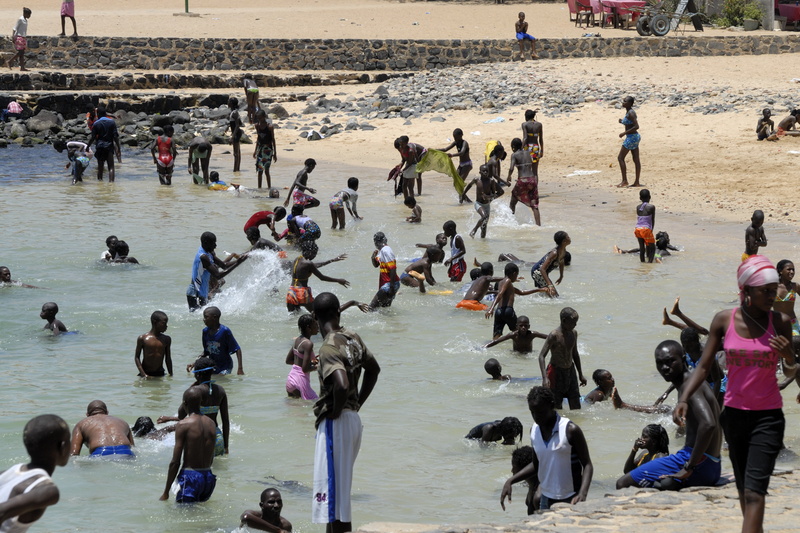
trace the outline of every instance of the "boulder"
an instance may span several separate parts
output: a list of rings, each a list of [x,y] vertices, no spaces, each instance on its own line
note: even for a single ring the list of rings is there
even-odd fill
[[[163,127],[167,125],[174,125],[174,117],[170,115],[153,115],[151,118],[151,127]]]
[[[42,109],[38,114],[31,118],[26,122],[26,126],[29,131],[37,132],[50,131],[56,132],[60,131],[63,118],[55,112]]]
[[[181,110],[169,111],[168,116],[172,117],[173,121],[173,124],[185,124],[191,122],[191,117],[187,111]]]
[[[278,119],[284,119],[289,118],[290,115],[286,109],[282,105],[278,104],[273,104],[275,105],[270,106],[268,110],[268,114],[274,115]]]

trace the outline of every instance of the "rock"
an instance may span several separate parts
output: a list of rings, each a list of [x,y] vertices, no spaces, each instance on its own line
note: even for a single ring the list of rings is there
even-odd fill
[[[222,106],[213,109],[209,109],[205,110],[202,116],[210,120],[219,120],[223,119],[227,120],[230,114],[231,110],[226,106]]]
[[[320,111],[316,106],[312,105],[308,105],[302,112],[302,114],[315,114],[320,112]]]
[[[157,126],[162,128],[167,125],[174,125],[174,118],[169,115],[155,115],[151,117],[151,126]]]
[[[444,117],[440,116],[435,116],[430,119],[430,122],[445,122],[446,120]]]
[[[42,110],[33,117],[27,120],[26,125],[27,129],[37,133],[45,131],[51,131],[55,132],[60,131],[63,118],[58,114],[52,111],[46,110]]]
[[[286,119],[290,117],[290,115],[286,109],[282,105],[278,104],[271,105],[268,110],[268,113],[274,116],[279,119]]]
[[[170,111],[168,115],[173,118],[173,124],[185,124],[191,122],[191,117],[188,112],[181,110],[174,111]]]
[[[9,138],[13,139],[24,138],[28,134],[28,130],[24,124],[20,122],[16,122],[12,124],[8,133]]]
[[[376,89],[373,94],[382,95],[387,95],[388,97],[389,91],[385,85],[381,85],[376,88]]]
[[[320,140],[323,138],[318,131],[311,130],[306,138],[307,140],[312,141]]]
[[[5,148],[8,146],[8,142],[6,139],[2,138],[0,138],[0,148]]]

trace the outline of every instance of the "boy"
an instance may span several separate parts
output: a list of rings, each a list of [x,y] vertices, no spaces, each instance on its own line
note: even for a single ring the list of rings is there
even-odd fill
[[[101,254],[101,259],[107,261],[111,261],[115,259],[117,255],[116,247],[118,243],[118,239],[115,235],[111,235],[106,238],[105,242],[107,247],[107,251]]]
[[[59,311],[58,305],[53,302],[48,302],[43,305],[41,310],[40,317],[48,323],[42,328],[51,331],[54,336],[68,331],[67,328],[60,320],[56,319],[56,316]]]
[[[236,353],[238,365],[237,375],[244,375],[242,360],[242,352],[231,331],[228,327],[220,324],[221,312],[217,307],[211,306],[203,311],[203,320],[206,326],[202,333],[203,355],[211,358],[215,362],[214,374],[230,374],[233,368],[232,353]]]
[[[183,393],[183,405],[188,415],[177,423],[175,433],[175,444],[172,459],[169,465],[166,487],[159,500],[168,501],[170,489],[177,476],[178,488],[175,499],[177,503],[206,502],[213,493],[216,483],[216,476],[210,471],[213,461],[217,430],[216,425],[211,418],[200,413],[202,395],[201,388],[192,386]]]
[[[88,166],[93,153],[84,142],[74,141],[66,142],[59,140],[53,141],[53,146],[60,154],[66,148],[69,161],[65,168],[72,166],[72,174],[73,178],[72,183],[74,186],[78,181],[83,182],[82,177],[83,173]]]
[[[481,238],[486,238],[487,226],[491,210],[491,201],[503,194],[503,191],[495,181],[490,179],[488,170],[488,166],[485,164],[480,166],[479,171],[480,177],[474,180],[466,187],[462,196],[462,200],[466,198],[467,191],[475,184],[477,192],[474,207],[480,218],[469,235],[473,239],[479,228],[481,229]]]
[[[374,310],[380,307],[390,307],[400,287],[400,281],[396,272],[396,258],[392,250],[388,245],[388,240],[383,232],[378,232],[374,234],[373,240],[376,248],[371,257],[371,260],[374,267],[379,269],[379,288],[370,304],[370,308]]]
[[[751,225],[746,229],[745,238],[745,250],[741,258],[742,262],[746,261],[750,256],[758,254],[758,248],[767,246],[767,239],[763,228],[764,218],[764,213],[760,210],[755,210],[751,218]]]
[[[7,60],[7,67],[12,69],[12,63],[17,59],[20,66],[20,71],[29,71],[25,67],[25,59],[24,54],[27,47],[27,36],[28,20],[32,13],[30,9],[25,7],[22,15],[13,28],[11,38],[16,54]]]
[[[140,264],[136,258],[128,256],[129,252],[129,247],[127,243],[123,240],[119,240],[116,245],[115,248],[117,254],[113,261],[115,263],[123,263]]]
[[[517,169],[518,178],[516,183],[511,192],[512,197],[509,206],[512,213],[515,213],[516,204],[520,202],[531,208],[534,217],[535,225],[541,226],[539,206],[538,177],[532,157],[532,153],[523,147],[522,139],[516,138],[511,141],[512,153],[507,180],[510,185],[514,169]]]
[[[154,311],[151,316],[151,327],[150,331],[138,337],[135,350],[135,363],[139,371],[139,376],[144,378],[165,376],[163,365],[166,361],[167,371],[171,377],[173,373],[171,357],[171,337],[164,334],[168,327],[168,316],[163,311]]]
[[[648,189],[642,189],[639,194],[641,203],[636,209],[637,219],[636,225],[634,233],[639,243],[639,249],[640,261],[644,264],[646,255],[648,263],[653,263],[655,256],[655,238],[653,232],[656,210],[654,205],[650,204],[651,196]]]
[[[511,459],[512,467],[512,475],[516,474],[527,466],[533,463],[534,459],[534,453],[531,446],[523,446],[513,450]],[[539,508],[539,502],[535,500],[535,496],[539,483],[537,475],[535,473],[523,481],[528,484],[528,492],[526,496],[525,502],[528,508],[528,515],[532,515]]]
[[[484,366],[484,370],[490,375],[492,380],[497,380],[510,381],[511,379],[510,375],[502,375],[502,368],[499,362],[494,358],[490,358],[485,362]]]
[[[466,261],[462,258],[466,253],[466,251],[463,239],[457,232],[456,227],[456,222],[449,220],[443,224],[443,231],[445,236],[450,238],[451,254],[450,258],[443,264],[449,267],[447,273],[451,282],[460,282],[467,271]]]
[[[225,191],[229,190],[229,185],[225,182],[219,179],[219,173],[216,171],[212,171],[209,176],[210,182],[208,186],[208,190],[221,191]],[[238,188],[238,185],[233,187]]]
[[[0,505],[0,532],[24,532],[35,522],[41,518],[48,507],[57,504],[60,496],[58,489],[51,479],[52,474],[57,466],[66,466],[70,455],[70,430],[65,421],[57,415],[48,414],[35,417],[26,424],[23,433],[23,441],[30,458],[30,463],[14,465],[0,474],[0,494],[5,495]]]
[[[177,149],[173,140],[174,129],[172,125],[166,125],[164,128],[164,135],[159,135],[152,144],[151,151],[154,164],[156,164],[160,185],[171,185],[171,181],[175,159],[177,156]],[[158,156],[155,155],[158,151]]]
[[[299,204],[305,208],[312,208],[320,205],[319,200],[305,193],[315,194],[317,190],[307,187],[307,182],[309,175],[316,168],[316,161],[311,158],[304,160],[304,167],[297,175],[295,180],[287,193],[287,197],[284,203],[284,207],[288,205],[291,199],[295,204]]]
[[[512,339],[513,351],[521,353],[531,353],[533,350],[533,338],[548,339],[547,335],[534,331],[530,331],[530,322],[527,316],[522,315],[517,318],[517,328],[513,331],[496,339],[485,345],[485,348],[489,348],[507,340]]]
[[[488,320],[494,314],[493,339],[497,339],[502,335],[504,327],[508,326],[512,331],[517,329],[517,317],[513,308],[515,295],[527,295],[546,291],[540,288],[524,291],[518,289],[513,285],[517,280],[519,272],[519,268],[515,263],[510,263],[505,266],[504,272],[506,276],[501,280],[499,289],[492,305],[486,312],[485,316]]]
[[[503,278],[494,278],[494,271],[492,263],[486,262],[480,265],[480,275],[473,281],[464,297],[462,301],[456,304],[456,308],[461,308],[476,311],[484,311],[488,308],[481,301],[489,291],[491,283],[499,282]]]
[[[406,217],[405,221],[411,223],[421,223],[421,217],[422,211],[421,207],[417,204],[416,199],[412,196],[408,196],[404,201],[404,205],[412,210],[411,215],[412,216]]]
[[[470,157],[468,142],[463,139],[463,132],[460,128],[456,128],[453,132],[454,141],[445,148],[439,151],[446,152],[453,147],[457,148],[457,152],[451,154],[447,154],[450,158],[459,157],[459,163],[456,171],[465,183],[468,176],[473,167]],[[466,199],[466,190],[461,198],[462,202]]]
[[[97,143],[94,154],[97,162],[97,180],[102,182],[103,178],[104,165],[108,167],[109,182],[115,182],[115,167],[114,158],[115,154],[118,162],[122,163],[120,144],[118,130],[115,121],[107,116],[105,107],[100,105],[97,109],[97,119],[92,123],[90,139],[86,149],[91,147],[93,143]]]
[[[432,275],[431,267],[440,250],[437,247],[433,246],[426,250],[422,258],[414,262],[408,266],[400,277],[400,282],[404,285],[415,288],[419,288],[420,293],[425,293],[425,286],[426,281],[430,285],[435,285],[435,281]]]
[[[213,145],[202,136],[197,136],[192,139],[188,146],[188,171],[192,176],[194,183],[199,184],[209,184],[209,166],[211,154],[213,150]],[[202,169],[202,178],[200,173]]]
[[[560,325],[547,336],[539,355],[539,363],[542,374],[543,386],[552,390],[555,400],[555,409],[561,409],[564,397],[568,399],[570,410],[581,408],[578,380],[580,381],[580,386],[586,386],[587,382],[582,373],[581,362],[577,347],[578,333],[574,330],[579,318],[577,311],[569,307],[564,307],[560,313]],[[545,369],[545,360],[548,352],[552,352],[550,362]]]
[[[525,12],[519,12],[518,17],[518,21],[515,22],[515,30],[520,50],[520,59],[525,60],[524,41],[530,41],[531,57],[533,60],[538,59],[535,49],[535,38],[527,33],[528,29],[528,23],[525,19]]]
[[[260,510],[248,510],[243,513],[241,517],[241,526],[247,526],[254,529],[275,533],[292,532],[292,524],[285,518],[281,516],[283,504],[280,492],[274,488],[268,488],[262,492],[260,500]]]
[[[358,197],[358,192],[359,180],[353,176],[347,180],[347,188],[340,191],[334,196],[329,205],[331,213],[332,223],[331,229],[337,229],[337,223],[341,230],[345,229],[345,206],[352,217],[356,220],[364,219],[358,215],[356,205]]]
[[[758,119],[756,130],[758,142],[765,139],[772,140],[770,138],[774,132],[774,122],[771,118],[771,111],[768,107],[762,110],[762,117]]]
[[[0,266],[0,286],[13,285],[25,288],[39,289],[41,287],[34,286],[20,282],[19,280],[13,280],[11,273],[9,268],[5,266]]]

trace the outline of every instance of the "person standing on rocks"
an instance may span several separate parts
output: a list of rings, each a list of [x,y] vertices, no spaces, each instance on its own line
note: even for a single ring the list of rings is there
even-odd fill
[[[246,74],[243,81],[243,85],[246,95],[246,99],[248,119],[250,124],[254,124],[256,120],[256,113],[260,110],[259,99],[259,89],[251,74]]]
[[[109,174],[109,182],[115,182],[115,172],[114,155],[116,154],[117,161],[121,163],[121,151],[118,132],[115,121],[106,115],[106,108],[100,105],[97,109],[97,117],[92,126],[90,138],[87,149],[94,143],[96,143],[95,156],[97,163],[97,180],[103,181],[103,171],[104,163],[107,163]]]
[[[631,187],[640,187],[640,180],[641,168],[639,152],[639,144],[642,136],[638,133],[639,127],[636,112],[632,109],[634,102],[634,97],[628,96],[624,98],[622,105],[626,112],[625,116],[618,121],[625,126],[625,130],[619,134],[620,138],[625,137],[621,148],[618,157],[622,178],[621,183],[616,187],[628,187],[627,174],[627,169],[625,161],[628,152],[631,152],[635,168],[635,180]]]
[[[267,188],[271,188],[271,182],[270,167],[273,162],[277,162],[276,142],[273,125],[267,119],[266,111],[259,109],[255,115],[257,121],[255,125],[257,140],[255,149],[253,156],[256,160],[256,164],[258,183],[258,188],[262,188],[262,176],[266,174]]]
[[[188,171],[192,176],[195,183],[200,184],[200,170],[202,167],[202,178],[205,185],[209,185],[209,167],[210,159],[213,147],[211,143],[207,141],[203,136],[197,136],[189,143],[188,150]]]
[[[7,61],[8,68],[12,68],[12,63],[16,60],[18,60],[20,67],[20,71],[29,71],[25,67],[25,61],[24,54],[27,48],[27,37],[28,20],[32,13],[30,9],[26,7],[23,10],[23,14],[17,22],[13,29],[11,38],[16,54]]]
[[[64,38],[65,34],[65,22],[66,18],[70,18],[73,26],[73,33],[72,38],[77,39],[78,37],[76,24],[76,20],[74,15],[75,9],[74,4],[74,0],[62,0],[61,12],[61,22],[62,30],[59,36]]]

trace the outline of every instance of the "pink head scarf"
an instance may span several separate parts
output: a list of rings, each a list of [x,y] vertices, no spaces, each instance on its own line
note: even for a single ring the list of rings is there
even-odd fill
[[[757,287],[779,282],[779,277],[778,272],[767,257],[762,255],[753,255],[739,265],[737,272],[737,278],[739,290],[740,301],[744,303],[744,286]]]

